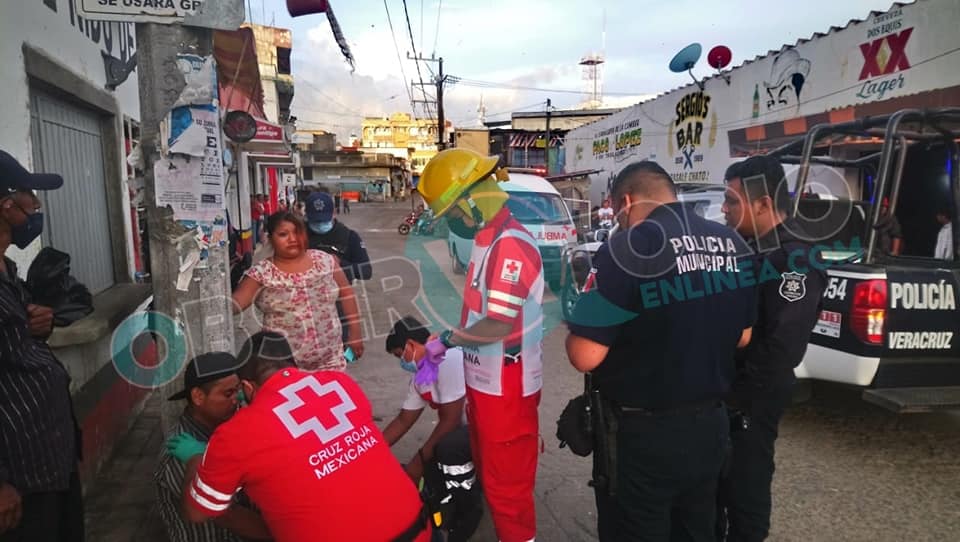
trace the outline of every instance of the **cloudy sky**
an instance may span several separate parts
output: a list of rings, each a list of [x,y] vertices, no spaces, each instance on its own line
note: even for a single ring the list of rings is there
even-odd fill
[[[418,63],[405,59],[409,51],[444,58],[444,72],[466,80],[446,89],[446,116],[458,126],[477,125],[481,96],[490,120],[508,120],[510,110],[541,111],[548,97],[556,108],[575,107],[586,98],[579,59],[589,53],[604,52],[603,85],[606,106],[625,106],[689,82],[689,75],[671,73],[666,67],[673,54],[691,42],[702,42],[704,52],[721,43],[733,50],[732,66],[832,26],[844,26],[850,18],[864,19],[871,10],[888,10],[892,0],[813,0],[785,3],[774,0],[662,0],[405,0],[414,41],[412,45],[402,0],[329,0],[357,62],[353,74],[335,43],[327,19],[323,14],[289,18],[284,0],[246,0],[249,20],[293,29],[294,111],[300,128],[333,130],[344,140],[352,133],[358,133],[362,116],[381,116],[397,111],[411,112],[411,99],[424,99],[418,87],[410,89],[409,80],[431,80],[436,64]],[[710,69],[703,59],[694,71],[699,76],[707,75]],[[426,116],[422,106],[416,105],[415,115]]]

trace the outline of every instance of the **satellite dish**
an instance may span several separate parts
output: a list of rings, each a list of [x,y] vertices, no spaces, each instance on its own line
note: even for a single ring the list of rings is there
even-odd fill
[[[717,70],[721,70],[730,64],[732,57],[731,49],[723,45],[717,45],[710,50],[707,56],[709,65]]]
[[[710,50],[708,54],[708,62],[710,66],[717,70],[719,75],[725,80],[728,85],[730,84],[730,79],[729,75],[719,73],[721,70],[729,65],[732,59],[732,54],[730,49],[723,45],[717,45]]]
[[[699,59],[702,51],[702,46],[698,43],[693,43],[685,47],[674,56],[669,64],[669,68],[672,72],[679,73],[692,70]]]

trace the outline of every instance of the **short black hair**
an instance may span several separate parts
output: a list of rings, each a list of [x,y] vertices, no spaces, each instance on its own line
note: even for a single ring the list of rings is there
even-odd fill
[[[779,212],[787,212],[791,202],[788,185],[783,167],[777,158],[767,155],[758,155],[730,165],[727,169],[724,176],[725,183],[739,178],[748,198],[753,201],[765,196],[769,196],[773,202],[775,210]]]
[[[387,352],[391,352],[395,349],[399,348],[403,348],[407,341],[411,339],[420,344],[424,344],[428,341],[430,333],[426,326],[411,316],[405,316],[394,324],[393,328],[386,338],[385,344]]]
[[[268,331],[261,331],[248,338],[241,347],[238,359],[241,365],[237,372],[240,379],[254,382],[261,384],[278,371],[287,368],[296,367],[296,365],[290,345],[286,338],[280,333]]]
[[[293,224],[297,232],[304,232],[306,229],[306,225],[302,219],[292,211],[279,211],[270,215],[267,219],[265,229],[268,235],[272,235],[282,222],[288,222]]]
[[[663,188],[669,189],[676,196],[676,187],[671,176],[656,162],[648,160],[638,162],[631,163],[619,172],[613,181],[611,188],[611,195],[617,198],[627,194],[651,195]]]

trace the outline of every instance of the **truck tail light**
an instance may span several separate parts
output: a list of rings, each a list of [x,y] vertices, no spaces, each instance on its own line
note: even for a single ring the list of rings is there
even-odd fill
[[[879,345],[883,344],[885,315],[887,303],[887,289],[886,280],[866,280],[855,286],[853,294],[853,303],[851,315],[851,327],[854,334],[863,342]]]

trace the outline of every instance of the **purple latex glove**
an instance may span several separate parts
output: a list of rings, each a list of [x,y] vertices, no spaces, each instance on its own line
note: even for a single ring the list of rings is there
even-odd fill
[[[414,377],[414,381],[417,386],[427,386],[437,381],[439,372],[439,365],[429,362],[426,358],[418,362],[418,369]]]
[[[429,385],[437,381],[439,372],[439,364],[443,362],[447,348],[438,338],[427,342],[425,346],[426,352],[425,357],[418,362],[418,369],[415,376],[415,384],[419,386],[424,386]]]
[[[435,338],[435,339],[428,341],[425,345],[426,354],[425,359],[435,365],[439,365],[444,360],[447,347],[441,342],[439,338]]]

